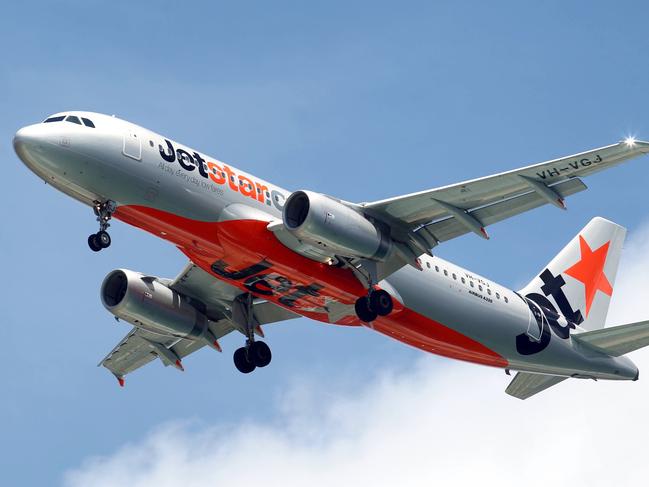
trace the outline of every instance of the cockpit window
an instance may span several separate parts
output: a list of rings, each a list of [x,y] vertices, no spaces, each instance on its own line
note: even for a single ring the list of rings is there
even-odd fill
[[[80,125],[84,125],[91,128],[96,128],[95,124],[89,119],[84,117],[80,117],[72,115],[62,115],[49,117],[42,123],[60,122],[64,120],[68,122],[74,123]]]

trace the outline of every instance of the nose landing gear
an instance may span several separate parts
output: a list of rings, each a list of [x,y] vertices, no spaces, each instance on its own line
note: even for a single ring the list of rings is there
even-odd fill
[[[368,296],[358,298],[355,304],[355,310],[357,315],[360,320],[368,323],[373,321],[379,316],[387,316],[393,311],[393,304],[392,297],[384,290],[375,290],[371,289]]]
[[[109,200],[103,203],[95,202],[93,209],[99,223],[99,232],[92,234],[88,237],[88,244],[91,250],[97,252],[111,245],[111,238],[106,230],[110,226],[109,221],[116,209],[116,205],[114,201]]]

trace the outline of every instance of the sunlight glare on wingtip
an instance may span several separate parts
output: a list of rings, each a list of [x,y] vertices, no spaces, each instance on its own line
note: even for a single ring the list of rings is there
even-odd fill
[[[634,147],[636,143],[636,138],[633,136],[628,136],[624,139],[624,143],[629,147]]]

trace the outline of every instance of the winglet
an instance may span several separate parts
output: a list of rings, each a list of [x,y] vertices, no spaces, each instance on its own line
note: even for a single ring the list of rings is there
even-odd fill
[[[124,387],[125,385],[125,380],[123,376],[116,376],[116,378],[120,387]]]

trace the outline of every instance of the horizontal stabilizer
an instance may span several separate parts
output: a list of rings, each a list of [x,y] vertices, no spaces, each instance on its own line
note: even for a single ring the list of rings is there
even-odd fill
[[[644,347],[649,345],[649,320],[635,323],[601,329],[572,335],[572,339],[598,349],[609,355],[617,357]]]
[[[507,388],[505,392],[514,397],[524,400],[538,393],[567,379],[567,377],[522,372],[518,372]]]

